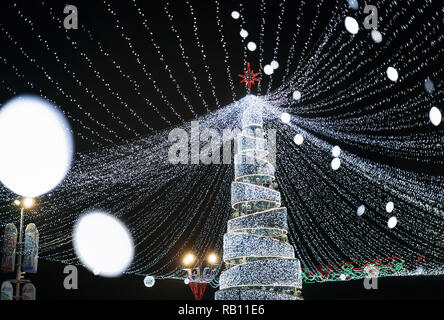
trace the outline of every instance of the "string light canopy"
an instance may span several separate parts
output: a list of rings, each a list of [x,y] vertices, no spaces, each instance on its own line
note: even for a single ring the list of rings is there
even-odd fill
[[[183,252],[194,252],[194,264],[203,264],[211,251],[222,257],[222,239],[229,218],[230,186],[234,171],[233,164],[172,164],[168,162],[169,133],[172,128],[183,129],[191,137],[190,120],[199,120],[200,128],[226,129],[239,127],[239,116],[250,98],[264,105],[264,124],[269,134],[276,133],[276,177],[283,204],[288,210],[288,239],[305,270],[316,270],[315,266],[402,256],[411,262],[423,255],[419,275],[442,274],[444,262],[443,182],[443,77],[444,37],[440,2],[406,0],[401,8],[395,1],[377,0],[373,3],[381,13],[377,30],[383,37],[382,42],[361,24],[361,1],[302,1],[294,11],[289,1],[261,1],[253,7],[243,2],[231,7],[219,0],[204,5],[193,1],[152,3],[133,0],[125,7],[103,0],[91,9],[99,19],[83,20],[75,34],[63,28],[63,17],[57,8],[48,2],[35,2],[29,7],[17,1],[6,4],[4,11],[14,17],[14,23],[1,22],[0,33],[5,44],[0,56],[2,105],[22,92],[33,92],[57,107],[69,123],[67,130],[75,138],[76,148],[71,168],[56,188],[40,196],[38,208],[33,208],[33,217],[40,233],[39,258],[71,264],[86,264],[73,247],[73,229],[82,214],[99,208],[124,224],[127,235],[131,237],[134,251],[118,271],[161,278],[185,278],[181,269]],[[263,75],[248,97],[246,87],[236,82],[238,70],[245,70],[249,60]],[[10,203],[18,197],[3,183],[0,195],[0,222],[11,221]],[[113,44],[108,42],[97,22],[107,21],[113,34]],[[345,20],[348,16],[356,21],[358,33],[347,32]],[[92,271],[105,276],[106,269],[91,265]],[[255,51],[248,50],[249,41],[258,45]],[[390,200],[395,205],[392,212],[385,207]],[[240,36],[241,29],[249,31],[246,39]],[[54,31],[50,36],[44,24],[49,24]],[[334,146],[340,146],[340,154],[332,153]],[[125,11],[131,12],[131,19],[125,19]],[[278,62],[279,67],[273,70],[272,61]],[[188,24],[180,24],[179,18],[185,18]]]

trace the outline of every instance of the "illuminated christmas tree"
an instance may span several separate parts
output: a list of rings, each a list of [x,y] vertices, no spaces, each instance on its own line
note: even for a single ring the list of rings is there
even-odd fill
[[[223,257],[226,267],[219,277],[220,289],[215,295],[216,300],[295,300],[302,299],[301,293],[302,283],[300,262],[295,257],[294,249],[288,240],[287,209],[281,206],[281,195],[277,188],[275,180],[275,168],[269,160],[269,148],[263,127],[262,110],[261,105],[254,102],[258,101],[251,96],[246,100],[248,105],[242,116],[242,133],[237,136],[237,153],[234,157],[235,171],[235,178],[231,186],[231,204],[233,211],[232,219],[228,221],[227,232],[224,236],[224,250]]]

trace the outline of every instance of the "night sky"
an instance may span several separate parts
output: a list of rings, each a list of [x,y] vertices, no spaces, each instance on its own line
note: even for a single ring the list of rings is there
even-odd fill
[[[74,70],[78,79],[85,83],[109,106],[117,106],[117,100],[93,75],[90,67],[78,53],[83,52],[92,58],[94,66],[128,104],[136,109],[143,120],[155,129],[166,129],[168,125],[158,114],[146,107],[144,101],[130,90],[131,83],[125,80],[111,66],[111,59],[103,59],[100,48],[110,53],[124,68],[124,72],[137,80],[143,91],[158,108],[161,114],[175,125],[179,124],[178,120],[161,99],[136,62],[114,21],[102,1],[70,1],[79,9],[79,29],[65,32],[62,25],[52,19],[49,9],[63,21],[65,1],[17,1],[7,0],[1,2],[0,25],[4,30],[0,34],[1,53],[0,58],[7,58],[8,65],[0,61],[0,104],[4,103],[16,94],[29,93],[46,96],[87,126],[99,132],[116,144],[121,142],[91,120],[44,78],[34,63],[26,60],[17,48],[22,47],[71,95],[96,119],[116,131],[121,138],[132,141],[135,137],[94,102],[81,86],[76,85],[74,80],[45,48],[16,11],[22,12],[30,18],[36,30],[50,42],[51,50]],[[180,280],[158,280],[153,288],[145,288],[142,276],[127,275],[114,279],[97,277],[83,267],[79,267],[79,289],[68,291],[63,288],[64,264],[40,260],[39,265],[39,274],[28,276],[37,287],[37,299],[192,299],[191,290]],[[427,277],[389,278],[379,280],[379,290],[364,290],[361,280],[346,282],[304,285],[303,290],[304,299],[345,299],[444,298],[444,276]],[[194,119],[192,113],[178,94],[152,46],[131,1],[105,1],[111,3],[142,59],[176,111],[187,121]],[[164,1],[138,1],[138,5],[149,19],[153,34],[176,78],[198,115],[204,115],[206,111],[194,87],[180,53],[174,33],[170,30],[168,19],[162,9]],[[222,107],[232,102],[230,88],[227,83],[226,66],[215,19],[215,6],[212,0],[192,1],[198,21],[200,40],[204,43],[208,63],[211,68],[217,96]],[[208,79],[201,59],[192,59],[201,56],[192,31],[192,19],[185,1],[172,1],[169,6],[184,43],[197,79]],[[236,75],[243,71],[243,51],[239,33],[239,26],[230,16],[232,9],[238,7],[239,0],[221,0],[221,14],[230,60],[231,74]],[[383,157],[348,146],[344,147],[362,157],[398,167],[408,171],[428,173],[434,175],[443,175],[442,167],[437,165],[419,166],[414,161],[400,160],[390,154]],[[290,1],[283,22],[277,61],[286,61],[294,27],[294,14],[298,8],[298,1]],[[272,61],[276,27],[278,23],[279,1],[267,0],[266,24],[271,27],[265,29],[265,45],[271,47],[264,51],[264,61]],[[317,25],[307,47],[314,47],[323,33],[335,10],[335,1],[327,1],[322,7]],[[260,24],[259,0],[243,0],[247,30],[256,30]],[[148,135],[152,133],[141,125],[124,108],[110,107],[120,118],[139,134]],[[304,8],[304,13],[299,41],[304,44],[308,38],[308,30],[315,15],[316,6],[310,4]],[[96,150],[97,146],[75,137],[75,152],[87,152]],[[202,85],[202,92],[211,112],[217,108],[209,86]],[[280,86],[284,68],[280,68],[275,71],[272,90]],[[248,60],[255,71],[259,70],[259,59],[257,54],[248,55]],[[88,135],[88,131],[77,122],[69,121],[73,131]],[[243,97],[247,92],[234,76],[237,98]],[[400,33],[399,42],[386,49],[388,54],[407,39],[409,35]],[[5,30],[13,35],[18,44],[14,46],[5,35]],[[209,287],[204,299],[213,299],[214,289]],[[251,41],[259,42],[256,32],[250,32]],[[340,87],[353,86],[355,79],[350,79]],[[268,85],[268,77],[262,77],[262,84],[265,89]],[[441,9],[440,0],[430,11]],[[295,57],[302,51],[302,46],[296,46]],[[362,11],[354,14],[362,20],[365,16]],[[442,64],[442,60],[430,66],[430,70]],[[0,280],[6,280],[10,275],[0,274]],[[15,71],[11,64],[20,66],[20,72]],[[97,140],[102,148],[110,144]],[[77,51],[72,48],[71,41],[76,41]],[[253,88],[252,93],[257,95],[257,89]],[[378,8],[382,15],[385,8]],[[33,83],[35,87],[30,86],[27,79]],[[406,13],[404,22],[410,17]],[[382,63],[375,59],[374,64]]]

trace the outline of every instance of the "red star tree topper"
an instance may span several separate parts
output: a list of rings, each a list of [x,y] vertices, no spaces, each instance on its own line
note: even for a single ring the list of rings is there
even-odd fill
[[[248,61],[247,66],[247,70],[243,72],[245,73],[243,74],[239,74],[237,75],[243,79],[239,82],[241,83],[245,83],[249,90],[251,89],[251,85],[254,85],[255,83],[260,81],[260,79],[256,77],[260,74],[259,73],[255,73],[254,70],[250,69],[250,64]]]

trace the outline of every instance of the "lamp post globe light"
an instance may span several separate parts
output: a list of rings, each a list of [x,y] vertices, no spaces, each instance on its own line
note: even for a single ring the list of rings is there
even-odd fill
[[[14,200],[14,204],[17,206],[20,206],[20,212],[19,235],[19,240],[17,244],[17,249],[15,253],[17,259],[16,270],[16,276],[15,280],[11,280],[12,283],[15,283],[16,290],[14,298],[19,301],[20,297],[20,285],[31,281],[24,279],[25,272],[22,272],[22,262],[24,250],[23,232],[24,218],[24,213],[25,209],[29,209],[33,207],[35,202],[34,198],[24,198],[20,200],[18,199]]]
[[[194,296],[196,300],[201,300],[205,291],[207,284],[214,280],[216,277],[217,272],[219,259],[216,253],[212,253],[208,254],[207,259],[207,266],[198,265],[200,266],[195,266],[196,257],[193,253],[189,252],[184,256],[183,261],[184,269],[187,273],[188,284],[189,284]]]

